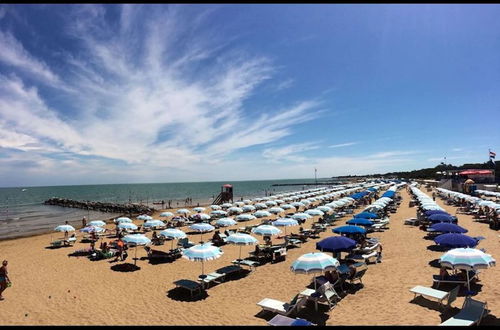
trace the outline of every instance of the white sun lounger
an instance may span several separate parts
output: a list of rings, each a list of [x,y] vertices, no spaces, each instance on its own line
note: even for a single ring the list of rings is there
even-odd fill
[[[459,290],[459,286],[455,287],[452,291],[448,292],[421,286],[416,286],[409,291],[413,292],[415,294],[414,298],[418,295],[430,297],[438,299],[440,306],[440,308],[443,304],[443,300],[447,298],[447,306],[451,306],[450,305],[456,298]]]
[[[473,299],[468,296],[464,301],[461,311],[456,315],[447,320],[440,324],[440,326],[470,326],[475,324],[479,325],[481,320],[487,313],[487,304],[485,301],[484,303]]]
[[[298,311],[307,301],[306,297],[298,296],[297,299],[293,305],[291,304],[268,298],[265,298],[256,304],[264,310],[272,312],[283,315],[291,315],[294,311]]]

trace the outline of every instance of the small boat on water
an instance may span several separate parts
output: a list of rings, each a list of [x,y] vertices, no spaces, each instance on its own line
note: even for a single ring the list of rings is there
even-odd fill
[[[21,190],[23,191],[23,192],[28,190],[25,188]]]

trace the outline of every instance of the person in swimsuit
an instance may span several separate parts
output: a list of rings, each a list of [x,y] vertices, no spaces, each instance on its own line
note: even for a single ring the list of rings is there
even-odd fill
[[[10,278],[9,280],[7,268],[8,262],[9,261],[5,260],[2,263],[2,267],[0,267],[0,300],[4,300],[3,296],[2,295],[3,291],[7,288],[8,284],[11,283]]]

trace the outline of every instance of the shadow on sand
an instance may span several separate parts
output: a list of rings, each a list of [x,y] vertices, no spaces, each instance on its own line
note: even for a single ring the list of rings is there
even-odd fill
[[[167,297],[173,300],[184,302],[192,302],[204,300],[208,297],[208,293],[206,291],[202,291],[201,293],[196,294],[192,296],[191,295],[189,291],[180,287],[177,287],[167,292]]]
[[[141,269],[141,267],[135,265],[130,263],[122,263],[124,264],[119,264],[111,266],[111,270],[119,272],[133,272]]]

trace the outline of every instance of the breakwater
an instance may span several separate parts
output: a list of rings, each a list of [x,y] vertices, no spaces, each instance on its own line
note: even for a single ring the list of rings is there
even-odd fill
[[[103,202],[85,201],[79,201],[63,198],[59,198],[55,197],[44,201],[44,205],[53,205],[73,208],[77,208],[102,212],[118,213],[123,214],[152,214],[155,209],[144,205],[130,204],[124,204]]]

